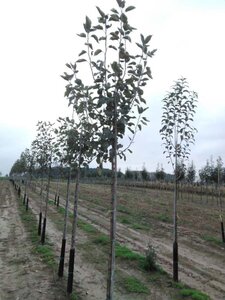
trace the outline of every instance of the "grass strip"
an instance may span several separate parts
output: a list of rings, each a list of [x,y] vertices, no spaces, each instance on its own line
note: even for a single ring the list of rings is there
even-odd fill
[[[57,263],[55,257],[54,251],[51,244],[46,236],[46,243],[43,245],[40,244],[40,236],[38,236],[37,231],[37,221],[35,216],[31,210],[26,211],[25,206],[23,206],[21,202],[20,200],[19,207],[19,214],[22,221],[24,225],[29,238],[30,239],[33,246],[33,249],[34,253],[38,253],[38,254],[44,263],[55,270],[56,270],[57,266]]]
[[[202,292],[195,289],[193,289],[188,286],[187,285],[180,282],[175,283],[174,281],[172,284],[172,286],[175,288],[179,290],[179,297],[180,295],[183,299],[188,298],[186,299],[201,300],[210,300],[211,298],[206,294]]]

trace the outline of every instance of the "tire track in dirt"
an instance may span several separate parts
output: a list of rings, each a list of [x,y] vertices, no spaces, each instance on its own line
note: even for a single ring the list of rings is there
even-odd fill
[[[182,238],[179,244],[179,277],[181,281],[208,294],[212,299],[219,300],[225,300],[225,273],[223,266],[225,261],[222,257],[221,252],[219,257],[215,257],[210,254],[218,252],[220,251],[216,250],[209,246],[203,246],[208,249],[205,253],[203,249],[194,249],[187,244],[182,245]],[[163,237],[157,238],[150,235],[142,233],[130,228],[123,224],[117,222],[117,240],[121,243],[126,245],[132,249],[143,254],[147,247],[148,241],[156,250],[159,262],[165,271],[171,274],[172,268],[172,239]],[[84,200],[79,200],[79,218],[92,224],[95,228],[108,235],[109,225],[109,218],[106,212],[102,208],[101,206],[96,205],[94,209],[93,208],[89,209]],[[61,196],[61,203],[66,202]],[[50,197],[55,198],[52,193]]]
[[[225,269],[223,268],[225,260],[220,260],[211,256],[210,254],[206,253],[200,249],[200,251],[179,243],[179,259],[180,263],[179,270],[179,276],[181,281],[208,294],[212,299],[219,300],[225,300]],[[144,253],[148,243],[149,242],[156,250],[160,265],[162,266],[164,270],[171,274],[172,266],[172,240],[164,238],[157,238],[134,230],[121,223],[117,223],[117,240],[124,244],[128,245],[132,249],[139,252]],[[98,229],[107,233],[109,226],[109,221],[105,214],[101,211],[97,212],[97,210],[94,211],[85,206],[84,201],[80,201],[79,209],[80,217],[87,221],[92,223],[93,226],[97,226]]]
[[[0,255],[0,299],[9,300],[21,300],[25,299],[40,300],[66,299],[59,286],[56,286],[53,276],[48,269],[32,252],[32,246],[29,242],[25,230],[18,214],[17,199],[13,190],[11,183],[7,181],[0,181],[0,188]]]
[[[83,299],[87,300],[100,299],[104,299],[106,292],[106,288],[104,284],[105,280],[104,276],[96,270],[92,268],[91,264],[84,262],[80,254],[77,252],[75,257],[74,284],[74,290],[78,292],[79,296]],[[50,217],[47,217],[47,224],[46,228],[48,238],[53,245],[55,253],[60,254],[62,234],[51,219]],[[38,196],[31,192],[30,201],[30,208],[36,216],[38,221],[38,217],[40,209],[36,200]],[[76,244],[77,243],[85,239],[80,230],[78,230],[78,235],[76,240]],[[65,273],[64,278],[68,279],[67,278],[68,266],[67,257],[65,263],[65,267],[64,271]],[[67,248],[66,253],[68,253],[70,248],[70,240],[68,238],[66,248]],[[53,207],[49,206],[47,210],[55,212]]]
[[[100,299],[104,300],[106,295],[106,272],[104,275],[86,261],[84,261],[78,250],[76,254],[75,265],[75,276],[74,274],[76,288],[78,288],[79,295],[82,295],[83,299],[87,300],[96,299]],[[54,243],[55,252],[60,253],[61,242],[60,242],[62,233],[58,230],[54,224],[49,220],[50,218],[48,216],[47,225],[47,234],[50,241]],[[139,299],[166,300],[171,300],[171,297],[157,287],[151,286],[151,295],[138,295]],[[39,212],[38,197],[41,197],[33,192],[29,195],[31,195],[30,207],[38,219]],[[114,294],[115,300],[137,300],[137,295],[127,294],[122,293],[116,289]],[[78,244],[82,239],[87,240],[83,232],[78,227],[78,231],[76,241]],[[91,222],[93,226],[101,232],[103,232],[103,227],[99,228],[99,226],[88,220],[81,215],[79,215],[79,219],[87,221],[90,225]],[[120,269],[127,274],[127,276],[136,276],[136,270],[128,270]],[[48,209],[53,215],[57,213],[56,206],[49,205]],[[65,273],[67,270],[68,264],[65,262]],[[65,200],[61,198],[61,203],[63,202],[65,205]],[[68,241],[67,249],[69,247],[70,241]],[[117,265],[117,271],[121,268]],[[50,199],[54,195],[50,194]],[[107,228],[104,233],[108,233]],[[70,208],[70,212],[72,212],[72,208]],[[33,201],[36,199],[38,201]],[[107,266],[107,260],[106,263]]]

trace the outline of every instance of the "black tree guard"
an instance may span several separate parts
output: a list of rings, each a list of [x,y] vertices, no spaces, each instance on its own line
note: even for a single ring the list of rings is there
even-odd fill
[[[23,200],[23,204],[25,205],[26,199],[26,194],[25,192]]]
[[[173,280],[177,282],[178,282],[178,243],[175,241],[173,244]]]
[[[69,262],[69,270],[68,275],[67,292],[69,294],[71,294],[73,289],[73,279],[74,265],[75,249],[70,249]]]
[[[42,219],[42,212],[39,213],[39,218],[38,231],[38,232],[39,237],[41,235],[41,231]]]
[[[225,242],[225,238],[224,229],[224,225],[222,220],[221,223],[221,228],[222,240],[224,244]]]
[[[41,243],[44,244],[45,243],[45,239],[46,227],[46,216],[43,221],[43,225],[41,237]]]
[[[62,239],[61,252],[59,264],[58,275],[59,277],[63,277],[64,267],[65,251],[66,243],[66,239]]]
[[[29,203],[29,198],[27,196],[26,205],[26,211],[28,211]]]

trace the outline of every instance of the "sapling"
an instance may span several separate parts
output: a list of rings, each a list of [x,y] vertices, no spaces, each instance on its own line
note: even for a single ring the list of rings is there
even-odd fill
[[[178,182],[180,175],[178,171],[179,161],[183,161],[189,157],[190,151],[190,144],[194,144],[194,134],[196,130],[192,125],[195,112],[197,97],[197,93],[189,90],[189,87],[186,79],[182,77],[176,81],[172,89],[163,100],[163,107],[162,122],[161,120],[162,127],[160,131],[165,149],[164,153],[166,153],[168,158],[172,165],[174,173],[174,191],[173,214],[173,277],[174,281],[178,281],[178,246],[177,223],[177,211],[178,189]]]
[[[62,240],[60,256],[58,272],[58,276],[62,278],[64,271],[64,267],[65,255],[67,236],[67,226],[68,220],[69,202],[70,198],[71,174],[72,162],[74,157],[73,148],[70,143],[73,136],[74,131],[73,130],[73,122],[68,119],[69,118],[65,119],[59,118],[59,120],[60,124],[58,130],[57,128],[55,132],[57,135],[56,149],[56,154],[58,157],[61,163],[61,168],[64,164],[68,169],[67,187],[66,194],[65,211],[64,218],[64,222]]]
[[[39,121],[37,125],[37,136],[35,141],[34,142],[34,146],[37,151],[37,157],[38,157],[37,161],[39,161],[41,165],[43,171],[46,170],[47,172],[47,180],[45,200],[44,215],[42,228],[41,233],[41,243],[44,244],[45,242],[46,226],[49,195],[50,181],[51,169],[53,152],[54,144],[54,131],[53,124],[49,122],[47,122]],[[40,230],[42,221],[42,198],[41,198],[39,219],[38,232],[40,234]]]
[[[133,53],[134,49],[131,37],[135,28],[131,26],[128,20],[127,13],[136,8],[133,6],[126,6],[125,1],[117,0],[118,9],[113,8],[107,15],[97,6],[99,16],[97,24],[93,24],[89,17],[86,17],[84,25],[84,31],[78,35],[84,40],[84,49],[80,52],[79,57],[74,64],[67,64],[67,66],[72,72],[72,74],[64,73],[63,78],[69,82],[66,88],[66,95],[71,103],[75,100],[87,99],[83,102],[83,107],[75,108],[79,116],[80,111],[86,111],[89,123],[92,120],[97,120],[96,127],[98,138],[97,147],[98,151],[97,160],[98,164],[109,161],[111,165],[112,174],[111,203],[110,230],[110,250],[108,264],[107,292],[106,299],[109,300],[113,299],[115,260],[117,190],[117,157],[126,159],[125,150],[131,151],[129,148],[133,141],[137,131],[142,129],[142,125],[147,125],[148,120],[142,114],[147,109],[146,102],[143,96],[143,88],[152,77],[150,68],[148,65],[148,58],[152,57],[156,50],[149,50],[149,46],[152,36],[149,35],[145,37],[141,34],[140,42],[135,44],[139,50],[139,53]],[[87,64],[90,76],[86,75],[85,80],[82,80],[77,71],[85,66],[83,64]],[[131,132],[130,141],[126,147],[121,143],[127,129]]]

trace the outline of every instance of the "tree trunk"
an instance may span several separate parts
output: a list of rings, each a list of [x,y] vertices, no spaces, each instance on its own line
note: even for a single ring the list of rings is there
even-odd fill
[[[173,251],[173,280],[177,282],[178,280],[178,243],[177,224],[177,205],[178,191],[178,187],[177,168],[177,153],[175,153],[175,166],[174,185],[174,210],[173,214],[174,232]]]
[[[115,263],[115,255],[116,233],[116,219],[117,197],[117,130],[116,115],[116,111],[115,109],[114,122],[114,139],[112,145],[112,161],[111,165],[112,171],[111,195],[111,208],[110,229],[110,248],[109,252],[108,269],[107,288],[107,291],[106,300],[112,300],[113,298],[114,283]]]
[[[65,207],[64,224],[63,234],[62,239],[61,252],[59,264],[58,275],[60,277],[62,277],[64,272],[64,260],[65,256],[66,240],[67,231],[68,213],[69,208],[70,192],[71,172],[71,168],[69,168],[69,171],[67,185],[67,191]]]
[[[42,220],[42,211],[40,211],[39,216],[38,230],[38,235],[41,236],[41,232]]]
[[[47,212],[48,208],[49,194],[50,184],[50,180],[51,164],[49,167],[48,174],[48,178],[46,194],[45,205],[44,218],[42,230],[41,237],[41,243],[44,244],[45,242],[46,227],[47,219]]]
[[[69,294],[71,294],[73,289],[73,277],[74,269],[75,254],[76,247],[75,249],[76,243],[75,244],[76,234],[77,224],[78,214],[78,210],[77,212],[78,204],[79,187],[80,183],[80,165],[77,169],[77,173],[76,182],[74,199],[73,218],[72,229],[71,242],[71,246],[69,258],[69,268],[68,273],[67,292]]]

